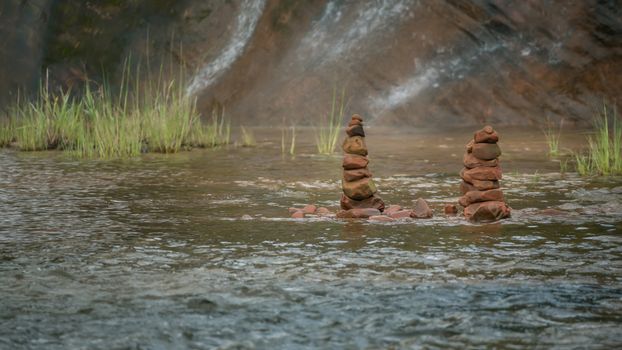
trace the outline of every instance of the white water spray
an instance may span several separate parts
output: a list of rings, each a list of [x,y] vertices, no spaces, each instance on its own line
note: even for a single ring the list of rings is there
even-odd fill
[[[192,95],[206,88],[215,82],[235,61],[243,52],[255,29],[263,11],[265,0],[243,0],[240,5],[239,15],[238,15],[234,31],[228,44],[219,56],[201,69],[192,79],[186,90],[187,94]]]

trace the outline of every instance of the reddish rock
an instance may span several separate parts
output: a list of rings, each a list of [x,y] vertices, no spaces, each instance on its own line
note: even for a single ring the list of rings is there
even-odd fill
[[[472,154],[477,158],[483,160],[491,160],[496,158],[501,155],[501,151],[498,145],[493,143],[474,143],[472,149]]]
[[[466,168],[463,168],[460,174],[464,181],[471,183],[473,183],[473,180],[481,180],[496,181],[502,179],[502,172],[499,166],[495,167],[479,167],[470,169]]]
[[[464,214],[467,219],[474,222],[490,222],[499,220],[510,216],[510,209],[504,202],[496,201],[489,201],[485,202],[481,202],[472,204],[468,206],[464,209]]]
[[[316,212],[317,208],[315,205],[311,204],[310,204],[303,207],[302,210],[304,214],[313,214]]]
[[[305,216],[304,212],[302,211],[298,211],[294,212],[291,216],[291,218],[295,218],[297,219],[304,218]]]
[[[444,213],[447,215],[456,215],[458,212],[456,205],[452,204],[445,204],[444,209]]]
[[[465,146],[467,153],[471,153],[473,149],[474,141],[475,140],[470,140],[472,141],[468,141],[470,142]]]
[[[386,215],[390,216],[392,218],[397,219],[410,218],[412,213],[412,211],[410,210],[400,210],[392,212]]]
[[[354,181],[361,179],[365,177],[372,177],[372,173],[365,167],[365,168],[346,170],[344,170],[343,175],[344,180],[349,182]]]
[[[382,214],[379,210],[372,208],[358,208],[356,209],[342,210],[337,213],[336,218],[368,218],[372,216],[377,216]]]
[[[470,169],[478,167],[494,167],[499,165],[499,160],[496,158],[492,160],[482,160],[477,158],[471,153],[465,153],[464,157],[463,158],[463,163],[465,167]]]
[[[491,126],[487,126],[480,130],[474,133],[474,142],[477,143],[497,143],[499,139],[497,134],[493,129]]]
[[[344,194],[342,194],[340,202],[341,208],[345,210],[360,208],[373,208],[377,209],[382,212],[385,208],[385,204],[381,198],[375,195],[366,199],[362,200],[356,200],[349,198]]]
[[[325,207],[320,207],[316,210],[315,214],[320,216],[324,216],[330,214],[330,210]]]
[[[410,215],[411,217],[416,218],[430,218],[433,216],[433,212],[425,200],[421,198],[419,198],[415,203],[414,207]]]
[[[350,154],[345,154],[344,156],[342,165],[344,169],[348,170],[355,169],[363,168],[367,167],[367,166],[369,162],[367,158],[368,157],[358,155]]]
[[[288,210],[289,214],[292,214],[298,211],[299,211],[303,210],[301,208],[297,208],[292,207],[288,208]]]
[[[358,120],[351,120],[348,124],[349,127],[352,126],[358,125],[362,125],[362,122]]]
[[[365,133],[363,128],[362,125],[358,124],[357,125],[353,125],[346,128],[346,132],[348,136],[352,137],[354,136],[358,136],[365,137]]]
[[[396,220],[386,215],[376,215],[375,216],[371,216],[367,219],[370,221],[383,222],[391,222]]]
[[[390,214],[401,210],[403,208],[399,205],[390,205],[389,207],[384,210],[384,214],[388,215],[392,215]]]
[[[482,191],[499,188],[499,182],[497,181],[477,180],[472,180],[472,184],[475,189],[475,190]]]
[[[357,120],[361,122],[363,122],[363,118],[359,115],[358,114],[354,114],[353,116],[352,114],[351,120]]]
[[[364,137],[358,136],[351,137],[346,137],[342,145],[343,152],[350,154],[354,154],[363,156],[367,156],[368,152],[365,142]]]
[[[491,189],[493,190],[481,191],[469,191],[463,196],[459,199],[459,204],[464,207],[477,202],[494,201],[498,201],[503,202],[504,200],[503,192],[499,189]]]
[[[359,180],[348,182],[342,179],[342,186],[344,194],[348,197],[352,199],[359,200],[363,200],[368,198],[375,194],[377,191],[376,187],[372,179],[368,177],[369,178],[363,178]]]
[[[470,191],[477,191],[478,189],[474,186],[471,184],[464,181],[462,181],[460,185],[460,190],[463,195]]]

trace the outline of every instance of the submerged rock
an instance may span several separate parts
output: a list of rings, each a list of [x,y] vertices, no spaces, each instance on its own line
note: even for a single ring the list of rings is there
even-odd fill
[[[396,220],[394,218],[384,215],[376,215],[375,216],[371,216],[367,219],[370,221],[383,222],[391,222]]]
[[[458,210],[455,204],[446,204],[444,207],[444,213],[447,215],[456,215],[458,212]]]
[[[368,218],[372,216],[378,216],[382,214],[378,209],[370,208],[358,208],[356,209],[342,210],[337,213],[336,218],[352,218],[356,219],[361,218]]]
[[[426,201],[422,198],[418,198],[415,203],[415,205],[410,215],[413,218],[430,218],[433,216],[433,212]]]
[[[479,222],[490,222],[499,220],[510,216],[510,209],[504,202],[494,201],[489,201],[485,202],[481,202],[472,204],[468,206],[464,209],[465,215],[470,221]]]

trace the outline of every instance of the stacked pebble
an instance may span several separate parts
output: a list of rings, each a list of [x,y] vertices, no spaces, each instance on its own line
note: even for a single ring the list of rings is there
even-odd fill
[[[340,203],[342,210],[337,215],[337,217],[346,218],[364,218],[375,215],[379,215],[384,209],[385,205],[381,198],[375,195],[377,191],[376,187],[372,179],[372,175],[367,166],[369,162],[367,157],[368,151],[365,142],[365,135],[363,127],[363,120],[359,115],[355,114],[351,119],[346,130],[347,136],[342,144],[342,148],[344,152],[342,186],[343,192]]]
[[[463,161],[465,168],[461,171],[460,175],[463,180],[461,184],[461,191],[463,195],[459,200],[459,204],[465,208],[464,213],[465,217],[471,221],[482,222],[499,220],[510,216],[510,208],[505,204],[503,194],[499,187],[499,180],[503,177],[498,158],[502,153],[497,143],[499,139],[498,135],[491,126],[487,126],[475,133],[474,138],[467,145]]]

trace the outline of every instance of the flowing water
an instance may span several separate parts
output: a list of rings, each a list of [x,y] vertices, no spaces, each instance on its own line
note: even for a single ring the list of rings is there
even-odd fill
[[[425,197],[436,210],[434,219],[385,223],[314,218],[298,220],[288,218],[287,208],[313,202],[336,210],[339,196],[340,156],[313,156],[312,130],[299,131],[296,157],[281,156],[280,135],[270,130],[257,130],[258,147],[199,150],[172,155],[144,155],[139,159],[123,161],[76,160],[59,153],[20,153],[0,150],[0,349],[139,349],[206,348],[234,349],[315,348],[613,348],[622,346],[622,178],[585,179],[572,174],[559,175],[559,163],[547,159],[541,135],[531,130],[501,130],[504,174],[503,187],[514,217],[501,223],[476,225],[442,214],[442,204],[457,200],[462,152],[471,132],[463,130],[437,134],[367,128],[371,167],[384,200],[389,203],[410,206],[417,197]],[[584,139],[575,133],[562,136],[562,145],[571,146]]]

